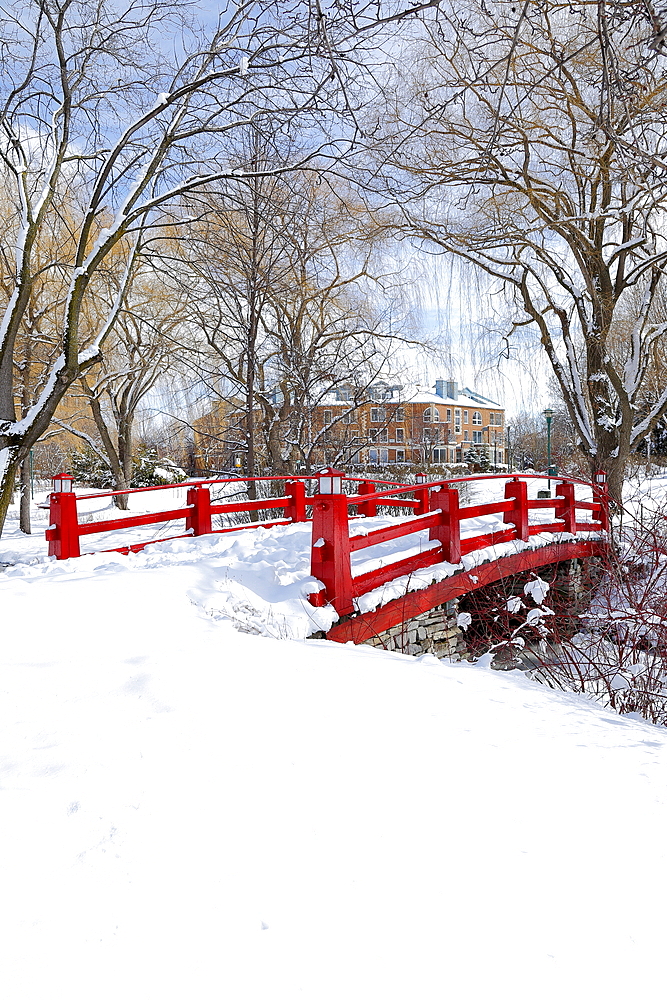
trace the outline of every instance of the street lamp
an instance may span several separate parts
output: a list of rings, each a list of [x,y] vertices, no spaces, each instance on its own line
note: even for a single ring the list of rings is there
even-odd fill
[[[548,408],[543,411],[543,414],[546,420],[547,428],[547,466],[548,476],[550,477],[552,472],[551,461],[551,424],[554,413],[554,411]],[[549,477],[548,482],[548,489],[551,490],[551,480]]]

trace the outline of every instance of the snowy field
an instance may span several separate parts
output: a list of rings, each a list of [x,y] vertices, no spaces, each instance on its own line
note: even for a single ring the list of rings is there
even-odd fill
[[[308,615],[327,615],[307,606],[307,562],[294,563],[299,526],[262,531],[261,560],[253,532],[164,543],[134,556],[100,555],[59,563],[45,558],[43,537],[20,538],[13,522],[0,544],[0,562],[13,563],[0,577],[3,636],[0,750],[2,901],[0,993],[4,1000],[215,998],[234,1000],[457,1000],[660,996],[664,993],[667,797],[667,732],[633,718],[617,716],[575,696],[553,693],[520,675],[308,639]]]

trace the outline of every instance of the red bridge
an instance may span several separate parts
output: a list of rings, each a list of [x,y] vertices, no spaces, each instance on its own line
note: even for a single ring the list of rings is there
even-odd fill
[[[331,640],[361,642],[445,602],[513,574],[559,562],[602,554],[608,546],[608,497],[605,473],[599,473],[594,484],[570,478],[555,478],[555,496],[548,490],[529,498],[527,486],[548,477],[514,475],[464,478],[429,482],[421,475],[415,485],[347,477],[329,468],[312,477],[272,477],[254,481],[283,485],[283,496],[253,500],[212,502],[210,486],[246,483],[252,480],[216,479],[186,484],[186,505],[177,509],[84,523],[78,519],[77,500],[116,496],[120,491],[76,497],[71,475],[55,476],[50,501],[49,554],[61,559],[80,556],[80,536],[182,520],[186,530],[169,538],[269,527],[312,520],[311,571],[322,588],[310,597],[313,606],[333,605],[340,619],[326,635]],[[352,559],[357,552],[402,538],[412,550],[407,556],[392,559],[356,576]],[[212,516],[245,513],[252,517],[275,509],[283,512],[280,519],[212,529]],[[503,496],[485,503],[466,505],[460,502],[468,484],[501,489],[504,484]],[[371,610],[359,611],[359,599],[393,582],[402,595],[383,603],[381,594]],[[393,524],[372,528],[367,519],[376,517],[379,507],[408,515]],[[481,531],[465,523],[477,519],[497,522],[492,531]],[[155,540],[102,551],[137,552]],[[433,580],[416,579],[414,574],[433,566]],[[135,494],[175,488],[171,486],[124,491]],[[317,492],[307,496],[306,483],[317,481]],[[499,552],[483,552],[495,546],[507,546]]]

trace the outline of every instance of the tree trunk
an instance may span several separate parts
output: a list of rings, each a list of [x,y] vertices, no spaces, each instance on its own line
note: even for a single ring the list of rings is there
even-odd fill
[[[31,489],[30,458],[23,460],[21,465],[20,480],[20,530],[26,534],[31,534]]]
[[[88,396],[92,414],[97,428],[113,474],[116,489],[124,490],[129,488],[129,483],[126,478],[122,462],[112,440],[103,416],[99,398],[90,390],[85,381],[81,381]],[[114,496],[114,505],[121,510],[128,510],[128,498],[126,494]]]
[[[2,476],[0,480],[0,534],[2,533],[8,509],[13,501],[14,485],[19,466],[17,447],[8,447],[0,451],[0,463],[4,462],[4,466]]]

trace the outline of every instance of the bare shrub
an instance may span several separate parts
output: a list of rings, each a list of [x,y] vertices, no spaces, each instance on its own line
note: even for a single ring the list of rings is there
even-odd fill
[[[643,506],[624,508],[622,526],[617,529],[615,546],[608,558],[587,609],[577,615],[578,628],[569,635],[552,626],[533,654],[534,668],[529,671],[535,679],[553,688],[586,694],[622,714],[636,713],[652,723],[667,725],[667,519],[660,509],[651,511]]]

